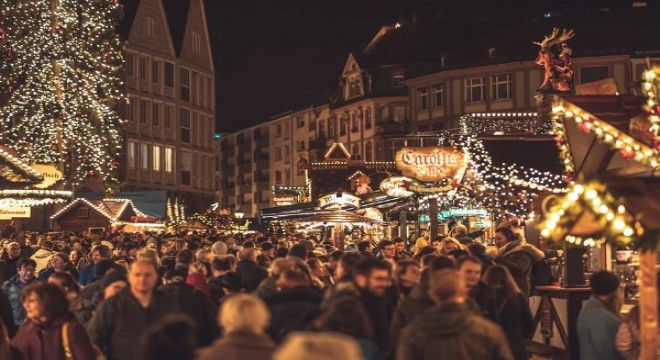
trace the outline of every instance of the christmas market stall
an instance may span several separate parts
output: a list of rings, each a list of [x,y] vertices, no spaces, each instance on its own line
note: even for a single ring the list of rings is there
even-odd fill
[[[540,228],[542,237],[565,249],[565,263],[561,285],[537,288],[541,299],[551,299],[540,307],[548,307],[552,315],[542,337],[545,344],[565,348],[573,359],[579,354],[575,327],[582,300],[588,296],[588,277],[593,272],[605,269],[616,272],[622,281],[621,290],[626,304],[640,304],[641,359],[656,359],[658,344],[658,314],[657,281],[660,226],[657,216],[660,211],[660,179],[657,174],[660,157],[660,120],[658,116],[658,86],[660,82],[660,68],[654,68],[646,73],[642,87],[645,97],[626,95],[583,95],[554,97],[552,111],[555,139],[560,149],[566,178],[571,184],[567,193],[547,201]],[[561,340],[557,341],[554,330],[558,330]]]
[[[164,229],[164,224],[155,222],[156,219],[145,214],[136,208],[131,200],[125,199],[114,199],[88,200],[83,198],[79,198],[70,203],[52,216],[51,218],[57,231],[113,231],[118,230],[128,232],[140,232],[158,230]]]
[[[29,165],[18,157],[13,151],[0,145],[0,225],[11,225],[22,230],[28,228],[42,230],[47,229],[48,225],[44,220],[47,214],[52,212],[52,204],[63,203],[71,200],[73,192],[55,189],[56,185],[62,177],[61,173],[51,166],[41,165]]]

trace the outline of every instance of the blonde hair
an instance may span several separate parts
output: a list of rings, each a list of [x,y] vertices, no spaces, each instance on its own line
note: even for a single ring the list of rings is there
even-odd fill
[[[465,247],[456,239],[452,237],[445,237],[441,242],[440,252],[443,253],[444,253],[444,249],[445,247],[448,243],[452,243],[458,246],[458,249],[463,250],[465,250]]]
[[[220,326],[228,333],[240,331],[244,331],[256,334],[262,334],[269,324],[271,316],[269,311],[263,300],[256,296],[249,294],[237,294],[229,297],[224,301],[221,307],[218,318]]]

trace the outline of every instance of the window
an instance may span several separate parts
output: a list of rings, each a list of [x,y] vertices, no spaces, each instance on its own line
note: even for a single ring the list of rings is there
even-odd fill
[[[478,78],[470,78],[465,81],[466,97],[466,102],[477,102],[484,101],[485,83],[483,76]]]
[[[360,152],[360,148],[358,144],[353,144],[352,149],[351,155],[354,160],[359,160],[361,159]]]
[[[316,131],[316,128],[317,122],[315,118],[311,118],[313,119],[310,119],[308,129],[310,131]]]
[[[325,134],[325,120],[319,120],[318,127],[319,137],[321,134]]]
[[[181,134],[181,141],[185,142],[190,143],[191,139],[190,118],[190,110],[188,109],[182,108],[180,112],[180,116],[181,116],[180,120]]]
[[[277,161],[281,161],[282,159],[282,149],[280,147],[276,147],[275,150],[275,160]]]
[[[328,120],[328,136],[329,138],[333,138],[335,135],[335,119],[334,117]]]
[[[407,117],[407,107],[405,106],[394,106],[392,110],[393,114],[393,120],[398,123],[402,123],[406,121]]]
[[[152,149],[152,167],[153,171],[157,171],[157,172],[161,171],[161,146],[157,145],[154,145]]]
[[[155,83],[159,83],[160,81],[160,70],[161,72],[160,61],[155,59],[152,62],[152,81]]]
[[[305,140],[297,140],[296,143],[296,150],[300,152],[305,150]]]
[[[491,93],[492,99],[508,99],[512,97],[512,86],[513,82],[511,74],[500,74],[491,76]]]
[[[165,86],[172,87],[174,86],[174,64],[170,62],[165,62],[165,68],[164,66],[165,72],[165,76],[164,80]]]
[[[195,31],[191,31],[192,37],[192,44],[193,52],[197,54],[199,54],[201,49],[201,37],[199,33]]]
[[[609,66],[597,66],[595,67],[584,67],[580,69],[580,84],[588,83],[604,79],[609,77]]]
[[[153,103],[152,108],[152,125],[155,126],[160,126],[160,111],[162,104],[158,103]]]
[[[165,172],[167,173],[171,173],[173,172],[174,164],[174,149],[170,147],[165,147]]]
[[[353,112],[351,115],[351,131],[353,132],[357,132],[358,130],[358,116],[357,112]]]
[[[420,88],[422,89],[417,89],[417,106],[418,110],[427,110],[428,108],[428,89],[426,88]]]
[[[181,168],[181,183],[184,185],[190,185],[191,183],[192,160],[192,156],[191,152],[187,151],[182,151],[180,160]]]
[[[190,101],[190,70],[181,67],[180,72],[180,77],[179,81],[180,85],[180,95],[182,100],[186,101]]]
[[[147,16],[147,20],[146,23],[147,27],[147,31],[146,32],[149,37],[154,37],[155,35],[155,22],[153,17],[151,17]]]
[[[340,134],[342,136],[346,135],[347,133],[347,124],[348,120],[346,118],[342,117],[340,121],[341,121]]]
[[[361,82],[358,78],[354,80],[350,80],[348,84],[348,96],[349,98],[358,96],[362,95]]]
[[[284,159],[285,163],[290,163],[291,152],[290,147],[289,145],[285,145],[284,148]]]
[[[366,108],[364,113],[365,115],[365,128],[367,129],[371,129],[372,125],[372,113],[371,108]]]
[[[301,116],[297,116],[295,119],[296,126],[297,128],[301,128],[305,126],[305,119]]]
[[[125,60],[126,72],[127,76],[132,77],[136,76],[135,75],[135,71],[134,66],[135,56],[133,53],[127,52],[126,55],[126,62]]]
[[[277,124],[275,127],[275,137],[280,137],[282,134],[282,126],[281,124]]]
[[[198,88],[199,84],[199,73],[198,73],[194,71],[192,73],[192,83],[191,81],[192,94],[194,101],[195,104],[199,104],[199,92]]]
[[[443,101],[444,85],[442,84],[436,84],[431,87],[431,93],[432,97],[433,107],[438,108],[443,106]]]
[[[397,88],[401,87],[403,86],[402,81],[404,80],[404,76],[403,73],[396,73],[392,75],[392,87]]]
[[[148,81],[149,62],[149,58],[147,57],[142,56],[141,58],[140,56],[140,69],[139,67],[140,73],[140,79],[146,81]]]
[[[165,105],[164,110],[164,127],[168,129],[172,129],[172,120],[173,106],[171,105]]]
[[[278,170],[278,171],[275,172],[276,184],[281,184],[282,182],[282,172]]]
[[[135,169],[136,165],[136,142],[133,141],[129,141],[127,145],[127,165],[129,169]]]
[[[440,122],[433,124],[432,127],[434,131],[440,131],[445,129],[445,123],[443,122]]]
[[[367,161],[372,161],[373,159],[373,150],[371,142],[367,142],[365,146],[365,155],[364,160]]]
[[[148,170],[149,168],[149,145],[147,144],[141,144],[141,149],[140,154],[141,164],[140,168],[143,170]]]
[[[140,116],[140,123],[143,124],[147,124],[148,110],[149,104],[147,100],[140,100],[140,110],[139,108]]]
[[[290,184],[291,182],[291,169],[287,169],[289,168],[285,169],[285,182],[286,184]]]

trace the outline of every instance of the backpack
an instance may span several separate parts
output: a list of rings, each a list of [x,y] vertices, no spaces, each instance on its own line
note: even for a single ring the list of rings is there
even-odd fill
[[[551,267],[545,258],[532,264],[531,272],[530,277],[530,281],[532,288],[536,286],[546,286],[552,284],[552,276]]]

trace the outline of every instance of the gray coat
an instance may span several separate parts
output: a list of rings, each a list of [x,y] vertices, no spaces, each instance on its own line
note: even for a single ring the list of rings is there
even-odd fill
[[[275,349],[276,345],[267,335],[260,335],[243,332],[228,333],[214,342],[211,346],[201,349],[196,360],[211,360],[215,359],[230,360],[243,360],[247,359],[254,360],[270,360]]]

